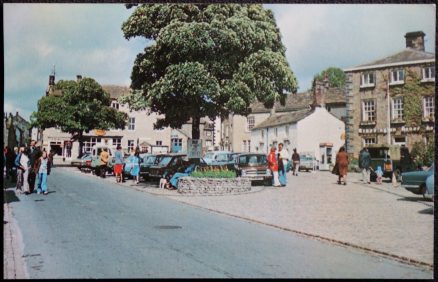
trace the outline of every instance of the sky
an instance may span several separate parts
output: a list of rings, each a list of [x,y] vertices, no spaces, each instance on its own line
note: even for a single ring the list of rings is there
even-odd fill
[[[124,39],[121,26],[135,8],[128,9],[122,4],[42,4],[17,3],[3,4],[4,68],[4,112],[17,112],[28,121],[32,112],[37,110],[37,101],[44,96],[48,83],[48,78],[55,67],[56,80],[75,80],[77,75],[94,78],[98,83],[129,86],[131,70],[136,56],[150,43],[143,38]],[[298,81],[300,93],[309,89],[314,75],[329,67],[348,68],[383,58],[401,51],[405,48],[405,33],[422,30],[425,34],[425,48],[427,52],[435,52],[435,14],[436,6],[431,4],[268,4],[263,7],[272,10],[281,34],[288,62]]]

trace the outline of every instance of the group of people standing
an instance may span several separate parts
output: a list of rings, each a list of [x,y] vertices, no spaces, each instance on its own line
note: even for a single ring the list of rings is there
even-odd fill
[[[289,154],[288,150],[283,147],[283,143],[278,143],[278,150],[275,146],[271,147],[270,153],[268,155],[268,166],[272,173],[272,183],[274,187],[284,187],[287,183],[287,179],[286,174],[290,169],[288,166],[290,162],[289,159]],[[293,175],[298,175],[298,171],[300,159],[299,155],[294,147],[294,152],[291,158],[293,162],[293,167],[292,169]]]
[[[35,184],[37,184],[36,192],[39,194],[43,193],[44,195],[48,195],[47,177],[50,173],[53,161],[52,159],[52,155],[47,153],[44,149],[36,146],[36,141],[32,140],[29,146],[14,147],[14,152],[7,147],[4,150],[4,158],[6,166],[6,177],[16,181],[16,193],[29,195],[35,191]]]
[[[124,163],[124,154],[120,145],[118,145],[114,154],[114,174],[116,178],[116,182],[123,182],[123,170],[127,171],[130,175],[134,177],[136,184],[138,184],[140,179],[140,165],[141,161],[140,152],[139,148],[131,149],[130,155]],[[104,178],[108,167],[109,155],[105,147],[100,154],[100,176]]]

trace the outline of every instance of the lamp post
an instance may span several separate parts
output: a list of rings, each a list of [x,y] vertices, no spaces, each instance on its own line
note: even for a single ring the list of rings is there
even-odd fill
[[[390,104],[390,99],[389,86],[390,72],[388,75],[386,89],[387,107],[387,142],[388,146],[391,145],[391,119],[390,115],[391,111]]]

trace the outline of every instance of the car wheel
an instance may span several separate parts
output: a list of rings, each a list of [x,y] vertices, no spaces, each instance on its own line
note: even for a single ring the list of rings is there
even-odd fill
[[[270,179],[265,179],[263,182],[264,186],[272,186],[272,180]]]

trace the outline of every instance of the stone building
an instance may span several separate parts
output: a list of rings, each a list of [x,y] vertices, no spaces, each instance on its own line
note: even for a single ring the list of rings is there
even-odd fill
[[[245,152],[254,151],[260,144],[255,144],[251,139],[251,130],[256,126],[264,121],[275,113],[282,114],[293,113],[300,110],[310,110],[312,106],[317,105],[324,108],[333,115],[345,122],[346,116],[346,100],[344,90],[340,88],[329,87],[327,78],[321,82],[317,81],[313,90],[307,91],[303,93],[288,94],[285,105],[282,105],[278,102],[275,103],[273,109],[267,109],[262,103],[258,102],[251,104],[251,112],[247,117],[239,115],[230,114],[229,117],[222,121],[221,136],[221,149],[237,152]]]
[[[125,129],[93,130],[83,135],[83,152],[90,152],[93,146],[99,144],[104,144],[115,147],[120,144],[124,150],[132,149],[138,146],[143,151],[147,150],[150,152],[187,152],[187,141],[191,136],[191,123],[189,122],[180,129],[171,129],[169,126],[161,129],[154,129],[154,123],[163,116],[152,112],[148,109],[139,111],[133,111],[129,109],[128,105],[118,103],[118,97],[129,93],[130,89],[126,86],[112,85],[102,85],[103,90],[109,94],[111,99],[111,107],[128,114],[128,120]],[[79,154],[79,142],[73,142],[71,135],[55,128],[50,128],[43,131],[43,146],[49,150],[53,149],[59,156],[66,156],[66,150],[65,149],[68,142],[72,142],[71,158],[76,158]],[[213,130],[212,123],[207,119],[202,119],[200,127],[201,135],[204,145],[210,145],[213,141]],[[55,75],[49,75],[49,84],[46,93],[47,96],[61,96],[62,92],[55,87]],[[77,80],[82,79],[82,76],[78,75]]]
[[[421,141],[428,142],[434,132],[435,94],[435,53],[425,52],[424,43],[424,33],[419,31],[406,33],[406,49],[382,59],[350,68],[344,69],[348,79],[346,87],[348,121],[346,129],[347,139],[347,152],[355,158],[358,158],[358,153],[362,147],[370,144],[387,145],[392,148],[405,145],[410,149],[415,142]]]
[[[4,131],[3,140],[4,144],[12,148],[16,146],[24,145],[28,145],[30,143],[31,135],[30,123],[22,117],[17,111],[15,115],[11,113],[4,113]]]

